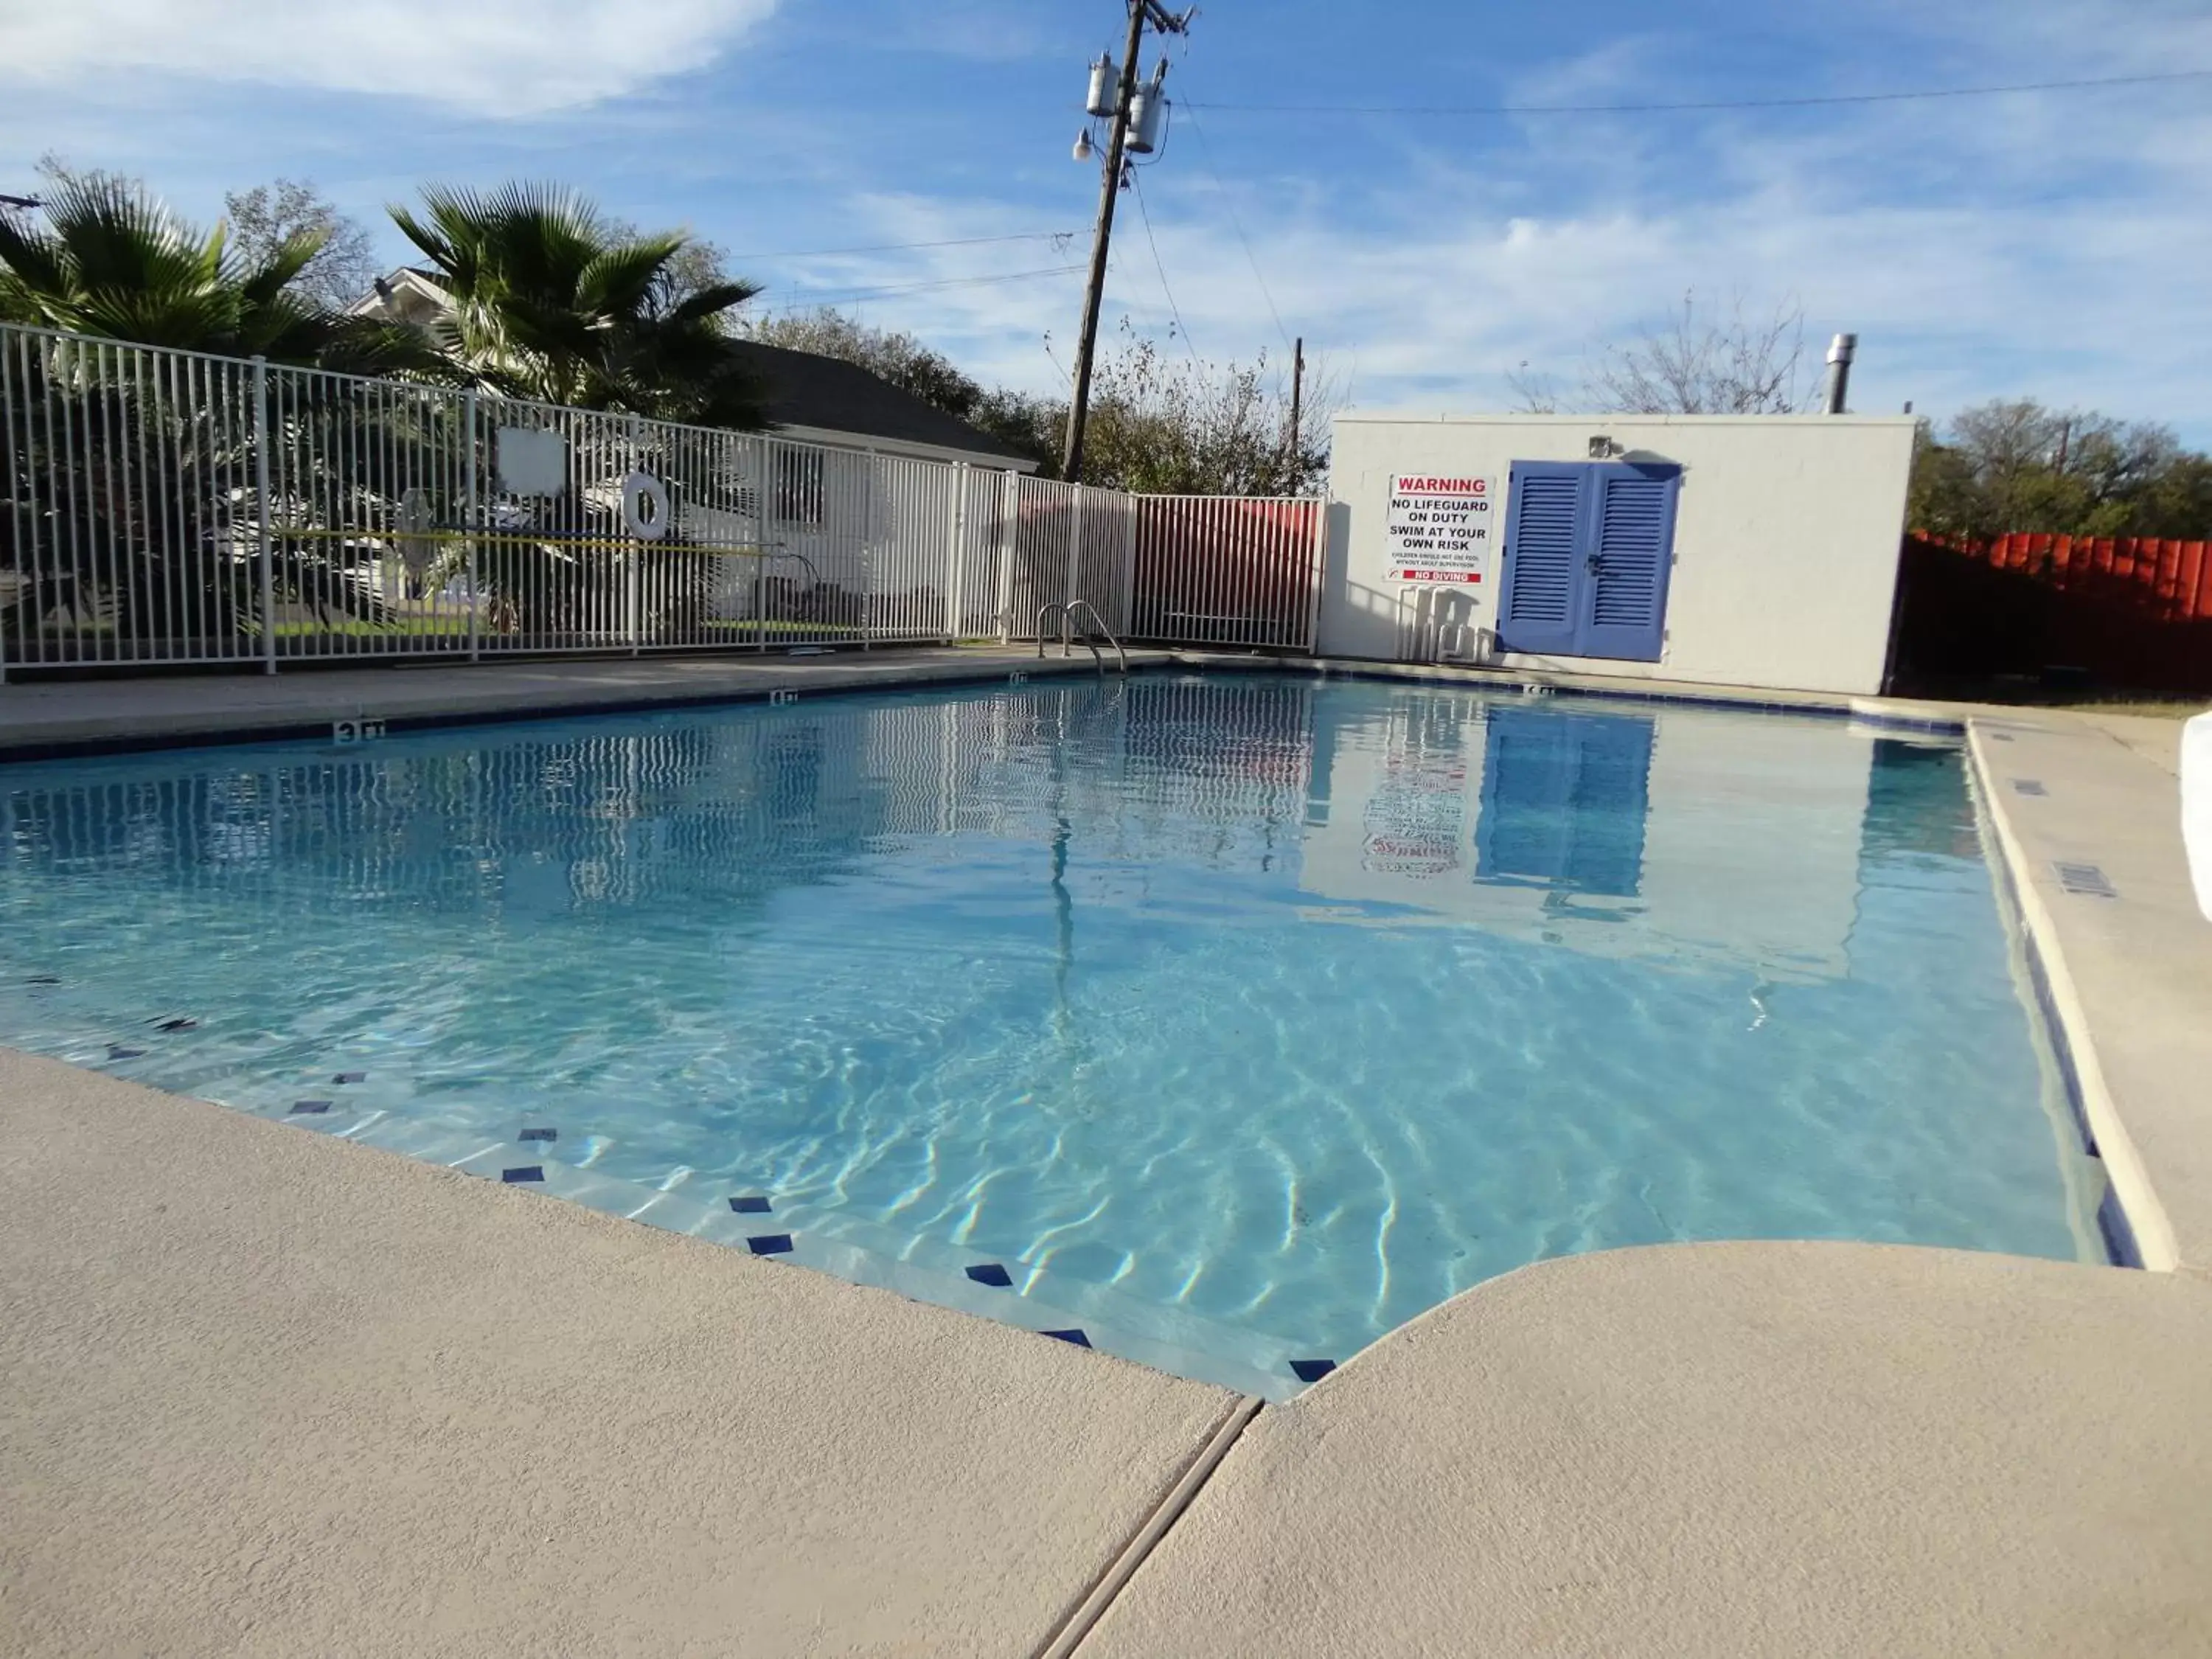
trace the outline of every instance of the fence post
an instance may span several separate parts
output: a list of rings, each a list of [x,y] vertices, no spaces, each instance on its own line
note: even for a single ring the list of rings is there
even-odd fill
[[[625,568],[624,596],[625,630],[632,657],[640,656],[641,648],[641,562],[644,542],[634,537],[621,555]]]
[[[1127,507],[1122,574],[1120,596],[1126,605],[1126,610],[1117,610],[1116,617],[1119,630],[1125,638],[1132,633],[1136,613],[1136,565],[1139,515],[1144,498],[1133,494],[1124,496]]]
[[[878,574],[882,563],[883,508],[888,490],[885,474],[889,463],[879,452],[867,452],[866,524],[861,568],[861,590],[859,595],[861,643],[864,653],[872,650],[879,607],[875,604]]]
[[[957,643],[961,633],[965,542],[966,499],[971,471],[969,464],[964,462],[955,464],[950,524],[945,634],[947,645]]]
[[[465,538],[466,580],[469,600],[468,659],[471,664],[480,662],[483,599],[477,530],[480,519],[477,505],[478,489],[478,416],[477,388],[470,386],[464,395],[464,470],[462,495],[458,518]]]
[[[1071,605],[1078,597],[1079,576],[1083,550],[1084,507],[1085,487],[1079,484],[1073,485],[1070,508],[1069,544],[1066,569],[1066,585],[1062,603]]]
[[[1309,587],[1309,599],[1303,645],[1309,655],[1318,654],[1318,617],[1322,600],[1328,548],[1328,498],[1314,498],[1310,502],[1315,522],[1311,547],[1311,567]]]
[[[269,455],[270,430],[266,356],[257,354],[252,359],[254,404],[253,424],[256,473],[258,582],[264,674],[273,675],[277,672],[272,539],[270,519],[271,506]]]
[[[1018,551],[1021,474],[1010,469],[1001,473],[1000,497],[1001,507],[998,557],[997,608],[1000,644],[1012,643],[1012,592],[1015,558]]]
[[[772,560],[769,539],[772,522],[769,489],[771,472],[770,440],[764,434],[754,434],[750,440],[754,466],[756,574],[754,603],[757,653],[765,654],[768,639],[766,607]],[[828,485],[826,473],[822,493],[826,496]]]
[[[623,538],[626,543],[618,555],[623,566],[623,630],[633,658],[641,655],[641,623],[640,565],[646,540],[643,536],[633,533]],[[644,416],[632,413],[627,428],[626,471],[641,470],[646,451]]]

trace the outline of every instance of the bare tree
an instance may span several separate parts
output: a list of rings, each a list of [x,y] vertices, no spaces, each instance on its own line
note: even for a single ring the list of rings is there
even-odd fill
[[[1264,352],[1250,363],[1192,361],[1164,352],[1124,321],[1120,342],[1100,356],[1093,389],[1086,475],[1091,483],[1144,493],[1268,495],[1302,494],[1316,489],[1328,471],[1331,419],[1346,400],[1340,380],[1317,361],[1310,359],[1298,432],[1290,426],[1291,390],[1279,367],[1271,365]]]
[[[311,181],[279,178],[271,183],[225,194],[231,240],[242,255],[258,258],[301,231],[326,231],[328,240],[293,283],[295,291],[328,311],[342,311],[368,293],[381,271],[368,231],[319,193]]]
[[[148,191],[144,179],[103,168],[78,167],[57,151],[49,150],[42,154],[34,165],[34,173],[44,186],[57,191],[73,185],[97,188],[111,187],[126,191]]]
[[[1515,370],[1509,372],[1505,379],[1515,395],[1516,410],[1526,413],[1548,415],[1562,412],[1562,405],[1574,401],[1566,393],[1557,376],[1548,372],[1534,369],[1526,359]]]
[[[1577,394],[1571,399],[1557,377],[1522,366],[1507,377],[1522,410],[1536,413],[1557,412],[1571,401],[1592,413],[1787,414],[1811,407],[1817,391],[1817,376],[1805,362],[1802,309],[1793,301],[1780,303],[1764,319],[1748,316],[1740,296],[1731,303],[1726,320],[1711,320],[1699,310],[1693,291],[1661,324],[1645,328],[1631,343],[1607,345],[1597,361],[1584,367]]]

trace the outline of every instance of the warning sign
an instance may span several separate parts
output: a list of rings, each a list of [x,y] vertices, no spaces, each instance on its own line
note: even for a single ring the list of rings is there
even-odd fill
[[[1390,579],[1397,582],[1479,585],[1485,580],[1491,538],[1492,481],[1487,478],[1434,474],[1393,474],[1386,525],[1386,551],[1390,562]]]

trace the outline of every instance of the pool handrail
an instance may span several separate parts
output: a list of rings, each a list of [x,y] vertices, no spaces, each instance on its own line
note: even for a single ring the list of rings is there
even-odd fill
[[[1037,611],[1034,629],[1038,642],[1037,657],[1043,658],[1047,641],[1045,623],[1056,611],[1060,617],[1060,640],[1063,659],[1071,654],[1072,638],[1079,637],[1094,655],[1102,679],[1104,673],[1103,658],[1087,631],[1080,635],[1073,635],[1071,625],[1076,611],[1088,611],[1097,630],[1115,650],[1121,672],[1126,676],[1129,670],[1126,651],[1095,605],[1085,599],[1077,598],[1070,600],[1047,604]]]

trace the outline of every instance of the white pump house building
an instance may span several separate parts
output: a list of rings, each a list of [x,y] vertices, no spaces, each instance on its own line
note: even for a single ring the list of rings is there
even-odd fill
[[[1887,667],[1915,424],[1911,416],[1539,416],[1347,412],[1336,418],[1330,478],[1331,534],[1319,605],[1316,648],[1322,655],[1382,660],[1456,662],[1740,686],[1861,694],[1880,691]]]

